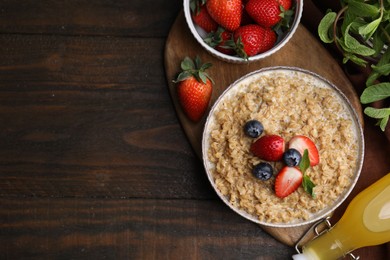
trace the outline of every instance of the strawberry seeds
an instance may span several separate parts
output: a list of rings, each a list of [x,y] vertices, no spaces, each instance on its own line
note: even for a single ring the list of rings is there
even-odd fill
[[[192,18],[195,24],[202,28],[205,32],[209,34],[205,39],[206,44],[223,53],[229,55],[238,56],[246,60],[250,57],[268,51],[276,44],[278,36],[282,35],[288,30],[291,23],[291,19],[294,14],[294,6],[291,0],[195,0],[191,0],[190,3]],[[210,37],[214,39],[217,31],[224,31],[224,37],[218,37],[218,41],[210,41]]]

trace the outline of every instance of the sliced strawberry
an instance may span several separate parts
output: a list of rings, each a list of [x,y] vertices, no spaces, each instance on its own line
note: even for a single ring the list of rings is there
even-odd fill
[[[298,188],[301,184],[303,179],[303,175],[302,173],[298,168],[285,166],[285,167],[281,169],[281,170],[276,177],[275,182],[275,192],[276,196],[282,198],[286,197],[296,190],[298,189]]]
[[[285,142],[283,138],[277,135],[265,135],[256,140],[250,147],[250,151],[255,155],[261,159],[268,161],[278,161],[282,159],[283,154],[285,150]]]
[[[306,149],[308,150],[308,154],[310,161],[310,166],[314,166],[318,164],[319,164],[320,159],[318,150],[314,142],[309,138],[305,136],[301,135],[297,135],[292,138],[289,142],[288,146],[297,150],[303,155],[303,154]]]

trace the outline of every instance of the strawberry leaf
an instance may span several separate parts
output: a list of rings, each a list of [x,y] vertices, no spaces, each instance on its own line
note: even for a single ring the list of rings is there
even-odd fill
[[[299,166],[299,167],[303,175],[302,185],[305,191],[308,193],[314,198],[316,197],[314,190],[315,184],[313,183],[308,175],[306,175],[306,171],[310,166],[310,160],[308,155],[308,151],[306,148],[305,150],[300,163]]]
[[[184,71],[193,70],[195,67],[195,65],[192,59],[188,57],[185,57],[183,61],[181,63],[181,69]]]
[[[180,73],[177,78],[174,82],[178,82],[183,81],[188,78],[192,76],[191,72],[187,71],[184,71]]]
[[[208,78],[214,85],[214,82],[212,78],[204,71],[208,69],[213,65],[209,63],[202,64],[201,60],[199,56],[196,56],[194,62],[191,58],[187,57],[185,57],[181,63],[181,67],[182,71],[178,76],[176,80],[172,81],[176,83],[184,80],[192,76],[196,78],[199,82],[204,82],[202,83],[206,84]]]

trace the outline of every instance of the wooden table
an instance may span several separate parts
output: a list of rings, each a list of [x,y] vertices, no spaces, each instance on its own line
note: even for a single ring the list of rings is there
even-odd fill
[[[201,162],[194,152],[180,125],[169,94],[164,69],[164,47],[170,28],[182,7],[182,1],[145,0],[141,1],[77,0],[58,1],[12,0],[0,0],[0,259],[288,259],[295,250],[277,241],[258,226],[235,214],[219,200],[208,182]],[[373,122],[367,120],[365,130],[367,144],[365,165],[362,174],[368,174],[375,180],[390,170],[390,146]],[[390,256],[388,244],[357,250],[362,259],[378,259]],[[352,195],[370,184],[359,182]]]

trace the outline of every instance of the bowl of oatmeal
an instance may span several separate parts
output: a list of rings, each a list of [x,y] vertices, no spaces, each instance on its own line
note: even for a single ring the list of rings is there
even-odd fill
[[[226,48],[226,40],[234,39],[234,33],[238,31],[238,27],[234,30],[226,28],[217,22],[211,17],[210,19],[214,21],[214,26],[204,22],[199,25],[194,18],[200,11],[203,6],[196,8],[195,1],[187,0],[183,0],[183,6],[186,23],[191,33],[195,39],[208,53],[221,60],[232,63],[245,63],[257,61],[265,58],[277,52],[288,43],[295,33],[300,23],[303,11],[303,0],[292,0],[288,8],[285,13],[278,16],[285,17],[276,24],[272,25],[265,25],[257,21],[248,13],[247,9],[248,1],[242,1],[241,20],[240,27],[251,25],[261,26],[263,29],[272,31],[276,39],[271,46],[254,53],[248,55],[249,57],[245,58],[233,48]],[[201,13],[206,12],[202,16],[210,17],[209,12],[202,10]],[[269,41],[269,37],[262,36],[262,42]],[[221,38],[224,39],[221,43],[219,42]],[[203,9],[207,9],[205,4]],[[220,34],[222,30],[224,33]],[[253,39],[248,41],[254,41]],[[280,6],[279,8],[284,8]]]
[[[289,67],[272,67],[255,71],[239,79],[227,88],[215,102],[208,116],[203,133],[202,146],[202,153],[204,165],[209,181],[222,201],[237,213],[258,224],[275,227],[292,227],[312,223],[331,214],[348,196],[358,180],[362,166],[364,154],[364,145],[363,132],[359,118],[347,98],[337,87],[317,74],[299,68]],[[251,152],[250,147],[255,140],[244,133],[243,129],[246,122],[254,119],[260,121],[264,128],[262,135],[279,135],[287,141],[298,135],[308,136],[315,144],[320,158],[319,164],[307,169],[305,173],[315,185],[314,189],[315,197],[309,195],[301,185],[287,197],[281,198],[275,195],[275,180],[279,172],[285,165],[282,161],[269,162],[274,169],[273,176],[266,181],[256,178],[252,171],[253,167],[263,161]]]

